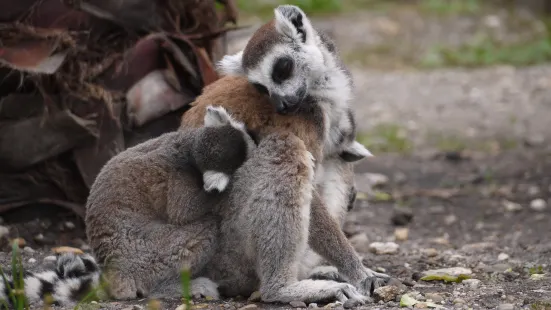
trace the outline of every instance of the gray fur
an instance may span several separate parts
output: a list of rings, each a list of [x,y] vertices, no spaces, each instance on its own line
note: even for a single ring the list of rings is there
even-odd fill
[[[315,270],[326,260],[335,267],[332,279],[345,279],[359,291],[349,291],[354,302],[363,303],[368,299],[355,296],[358,292],[368,297],[373,289],[381,285],[389,277],[365,267],[340,229],[353,187],[349,179],[353,172],[349,164],[371,155],[362,145],[355,141],[356,125],[349,103],[352,96],[353,83],[349,72],[343,64],[334,45],[327,36],[321,35],[314,29],[304,13],[296,6],[280,6],[275,11],[275,28],[280,36],[276,36],[265,26],[259,33],[265,37],[253,37],[243,52],[228,56],[219,63],[222,73],[245,75],[251,83],[264,87],[277,109],[278,101],[294,98],[306,87],[304,98],[299,104],[297,111],[307,110],[309,106],[321,107],[323,119],[319,126],[324,130],[323,139],[324,159],[316,176],[316,189],[312,193],[309,221],[298,221],[298,212],[293,214],[287,206],[302,206],[299,199],[291,196],[300,192],[297,178],[272,175],[269,171],[278,172],[284,168],[275,167],[267,168],[264,162],[256,159],[247,162],[239,171],[248,168],[247,183],[240,187],[241,179],[236,180],[234,191],[252,190],[246,194],[232,194],[235,211],[247,215],[239,217],[233,214],[222,216],[223,221],[221,234],[223,250],[217,253],[214,260],[219,267],[208,265],[208,276],[219,282],[221,291],[229,295],[250,293],[251,289],[260,287],[263,300],[284,302],[291,298],[297,300],[310,301],[318,299],[327,292],[322,286],[338,287],[336,281],[316,282],[304,277],[316,277],[321,274]],[[277,62],[286,57],[294,60],[293,74],[286,80],[274,80],[273,75]],[[256,248],[247,250],[249,260],[240,265],[236,258],[242,258],[242,251],[256,244]],[[304,239],[302,230],[309,227],[308,247],[302,248]],[[235,239],[245,240],[244,249],[235,244]],[[272,156],[283,156],[277,162],[286,162],[285,157],[273,150]],[[272,179],[277,181],[263,187],[258,185]],[[291,163],[297,162],[296,154],[286,160]],[[274,220],[262,220],[263,216],[268,216]],[[342,291],[331,298],[338,299]],[[296,22],[297,16],[302,16],[300,22]],[[260,143],[268,150],[270,145]],[[251,48],[262,45],[262,49]],[[256,227],[256,221],[263,223]]]
[[[246,133],[242,124],[233,121],[224,109],[208,107],[204,127],[167,133],[126,150],[113,157],[101,170],[91,188],[86,207],[86,220],[87,234],[93,249],[104,269],[106,278],[110,284],[110,294],[117,299],[130,299],[149,295],[152,288],[163,279],[179,272],[184,267],[189,267],[192,274],[196,274],[208,261],[216,246],[219,222],[215,210],[226,197],[226,193],[207,193],[202,183],[203,172],[215,171],[230,175],[242,164],[253,149],[252,140]],[[222,185],[215,180],[212,186],[220,191],[224,190],[227,184]]]
[[[350,190],[341,189],[333,202],[334,192],[327,190],[334,178],[336,184],[347,183],[346,164],[365,157],[347,137],[355,134],[355,123],[349,119],[349,103],[353,85],[330,45],[318,35],[302,11],[290,5],[277,8],[275,26],[285,44],[261,41],[269,52],[260,59],[251,59],[251,67],[244,68],[242,64],[243,52],[226,58],[221,62],[226,73],[246,74],[251,82],[265,84],[271,96],[286,99],[297,97],[306,86],[303,103],[319,109],[321,140],[325,156],[321,166],[324,171],[331,170],[331,160],[336,160],[335,166],[345,165],[345,170],[335,169],[333,174],[314,174],[314,161],[302,141],[290,133],[277,132],[263,138],[242,166],[234,173],[227,189],[208,208],[189,201],[190,210],[202,210],[203,214],[197,213],[193,222],[180,222],[182,205],[185,199],[197,199],[184,193],[200,193],[202,188],[193,182],[170,183],[166,188],[181,189],[166,193],[164,200],[152,190],[163,190],[161,179],[172,180],[175,172],[167,170],[149,159],[140,161],[150,172],[137,191],[124,193],[116,182],[110,182],[101,172],[91,193],[95,201],[88,210],[87,225],[91,243],[101,261],[106,261],[107,279],[118,280],[113,293],[118,298],[134,298],[139,290],[144,295],[154,295],[156,291],[165,296],[177,291],[178,283],[174,281],[178,268],[185,264],[191,270],[193,278],[207,278],[217,284],[221,296],[245,296],[260,289],[262,300],[268,302],[286,302],[297,300],[306,302],[343,301],[351,305],[367,303],[372,290],[388,278],[365,267],[341,230],[342,214],[348,204]],[[315,252],[338,270],[337,276],[346,279],[348,283],[325,280],[304,279],[301,274],[312,274],[312,269],[320,266],[321,262],[302,272],[301,259],[309,252]],[[283,55],[290,55],[296,60],[294,77],[281,83],[271,83],[272,64]],[[172,202],[178,202],[179,214],[168,214],[151,207]],[[153,153],[160,152],[164,148],[157,139],[140,146]],[[125,160],[137,160],[146,156],[138,149],[121,158]],[[112,164],[105,173],[125,178],[120,168]],[[303,25],[295,26],[293,22],[300,12]],[[121,183],[135,182],[145,176],[137,175]],[[200,289],[212,293],[213,285],[209,284]],[[350,148],[357,156],[345,157]],[[127,196],[138,197],[130,201]]]
[[[289,302],[295,300],[314,302],[337,300],[361,304],[367,301],[367,297],[363,296],[350,284],[324,280],[298,280],[299,261],[307,249],[309,239],[318,239],[310,235],[312,225],[310,217],[320,211],[315,209],[326,210],[325,206],[317,207],[311,206],[314,189],[314,163],[311,155],[300,140],[292,134],[274,134],[262,140],[250,159],[236,172],[235,179],[230,196],[230,204],[221,210],[221,226],[219,247],[211,261],[200,274],[209,278],[218,283],[221,295],[232,296],[240,295],[247,296],[259,288],[263,302]]]

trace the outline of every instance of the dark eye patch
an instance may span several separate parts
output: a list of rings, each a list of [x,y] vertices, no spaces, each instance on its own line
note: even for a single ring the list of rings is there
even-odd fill
[[[259,83],[253,83],[253,85],[257,90],[258,91],[263,94],[267,94],[269,93],[267,88],[263,85]]]
[[[274,65],[272,73],[272,79],[275,83],[279,84],[281,83],[290,77],[294,68],[294,63],[292,59],[288,57],[282,57],[277,60]]]

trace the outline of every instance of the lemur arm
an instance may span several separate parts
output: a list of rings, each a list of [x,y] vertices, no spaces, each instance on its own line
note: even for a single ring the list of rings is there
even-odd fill
[[[369,296],[372,291],[383,284],[382,280],[386,280],[390,277],[385,274],[377,273],[365,267],[359,257],[334,218],[332,218],[318,192],[314,189],[311,206],[311,213],[309,231],[309,244],[313,250],[322,256],[332,264],[338,268],[339,272],[348,278],[349,282],[359,288],[362,293]]]
[[[182,173],[182,171],[174,170],[170,176],[168,181],[167,198],[167,215],[170,223],[177,225],[184,225],[195,221],[214,211],[217,205],[218,197],[220,194],[206,192],[201,183],[198,179],[203,175],[194,175],[190,173]]]

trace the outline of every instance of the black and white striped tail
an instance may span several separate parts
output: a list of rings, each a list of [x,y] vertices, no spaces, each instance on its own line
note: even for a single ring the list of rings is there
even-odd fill
[[[24,289],[28,302],[32,304],[37,303],[41,303],[47,295],[50,295],[54,304],[60,305],[73,304],[78,302],[99,285],[100,277],[100,272],[99,267],[94,258],[88,254],[63,253],[57,257],[55,270],[50,270],[33,273],[33,272],[24,271]],[[6,275],[7,281],[0,279],[0,299],[4,299],[6,303],[11,304],[10,290],[14,288],[12,275]]]

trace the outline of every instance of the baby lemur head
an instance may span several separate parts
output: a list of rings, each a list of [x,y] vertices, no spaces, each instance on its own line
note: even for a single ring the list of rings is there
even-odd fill
[[[294,113],[300,108],[301,104],[308,95],[316,95],[325,96],[329,89],[334,96],[342,93],[349,97],[352,83],[349,73],[342,64],[336,50],[335,46],[327,36],[314,29],[310,21],[306,15],[299,7],[291,5],[280,5],[274,11],[274,19],[260,27],[253,35],[244,50],[232,55],[227,55],[219,62],[218,67],[222,74],[245,76],[259,91],[268,95],[276,111],[281,114]]]
[[[204,187],[205,191],[211,191],[215,189],[221,192],[225,189],[229,182],[231,176],[244,162],[249,157],[255,146],[254,141],[248,133],[243,123],[234,120],[223,107],[219,107],[207,106],[204,121],[204,126],[199,129],[199,134],[197,135],[192,148],[192,155],[195,161],[196,166],[203,175]]]

